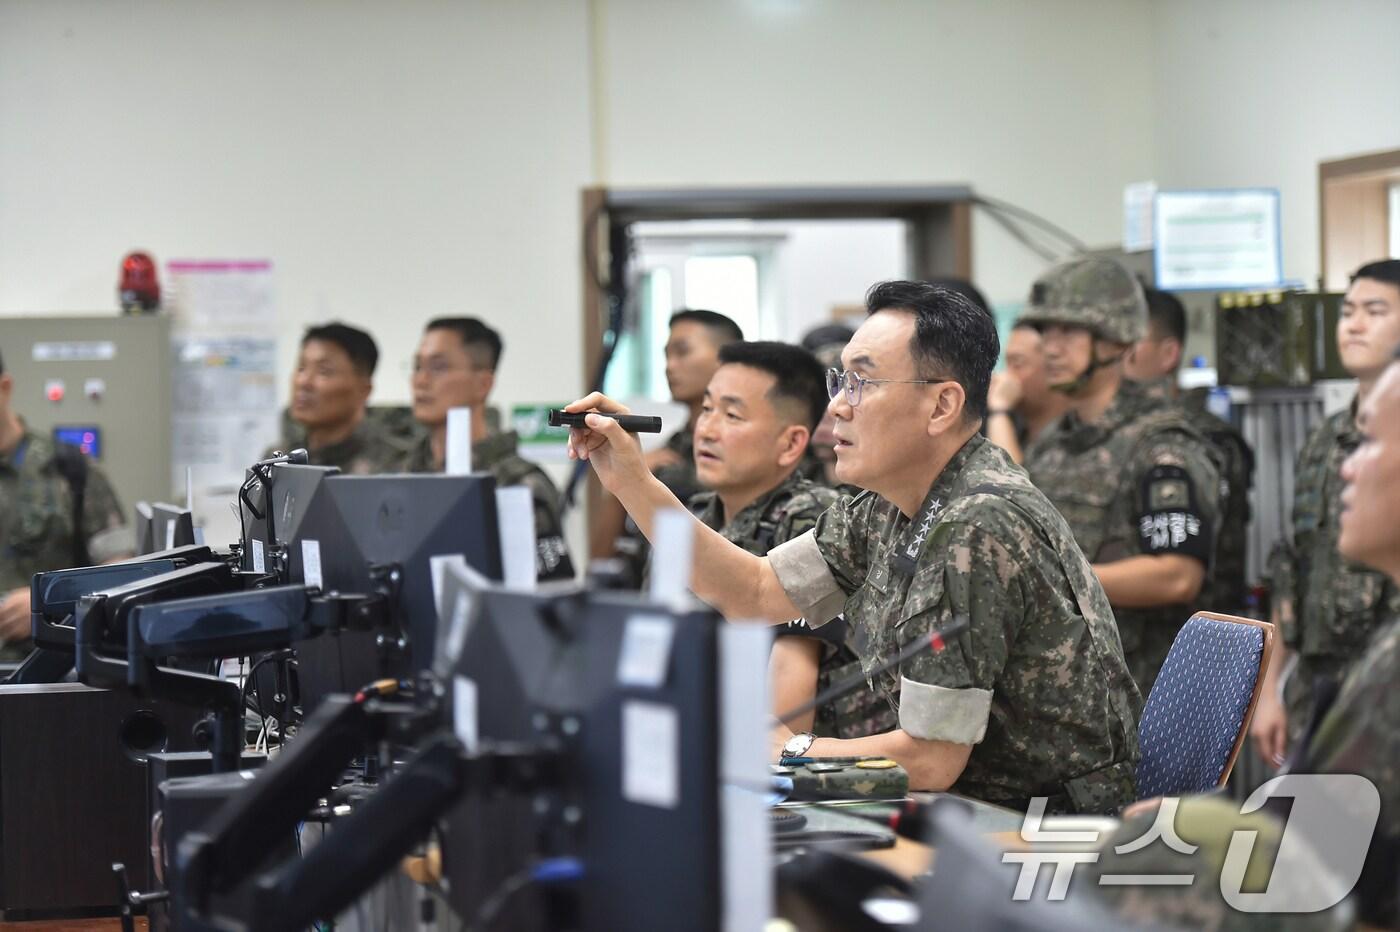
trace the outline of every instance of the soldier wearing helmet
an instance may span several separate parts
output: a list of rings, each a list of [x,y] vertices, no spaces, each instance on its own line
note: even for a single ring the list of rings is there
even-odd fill
[[[1027,452],[1026,467],[1033,481],[1064,515],[1081,549],[1089,559],[1113,607],[1128,664],[1144,697],[1148,694],[1177,631],[1191,615],[1210,568],[1219,522],[1220,479],[1213,448],[1182,414],[1124,378],[1123,363],[1130,347],[1145,334],[1147,307],[1141,286],[1119,263],[1103,258],[1079,258],[1051,268],[1034,284],[1023,320],[1041,330],[1050,387],[1066,396],[1070,409],[1060,421],[1046,429]]]

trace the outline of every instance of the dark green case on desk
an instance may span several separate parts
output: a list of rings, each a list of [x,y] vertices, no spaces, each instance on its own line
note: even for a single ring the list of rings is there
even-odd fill
[[[902,767],[884,758],[872,757],[849,757],[845,758],[820,758],[772,766],[774,776],[786,776],[793,780],[793,790],[788,799],[796,801],[819,801],[837,799],[898,799],[906,796],[909,788],[908,775]]]

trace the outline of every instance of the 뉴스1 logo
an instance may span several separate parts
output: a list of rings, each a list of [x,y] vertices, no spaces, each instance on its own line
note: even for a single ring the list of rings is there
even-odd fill
[[[1240,808],[1241,816],[1257,812],[1272,798],[1293,799],[1264,890],[1246,892],[1244,882],[1259,835],[1257,828],[1241,827],[1231,832],[1219,876],[1219,893],[1228,907],[1243,913],[1293,914],[1318,912],[1338,905],[1358,882],[1380,811],[1380,794],[1371,780],[1352,774],[1288,774],[1273,778],[1253,792]],[[1097,829],[1049,830],[1042,828],[1046,798],[1032,799],[1020,833],[1022,840],[1042,847],[1031,851],[1007,851],[1001,863],[1020,865],[1011,899],[1022,902],[1031,898],[1043,866],[1054,866],[1045,899],[1064,900],[1076,866],[1097,863],[1105,852],[1087,847],[1100,841]],[[1181,838],[1176,828],[1180,798],[1164,796],[1151,826],[1142,837],[1113,847],[1115,855],[1129,855],[1159,843],[1181,855],[1194,855],[1199,847]],[[1101,873],[1097,883],[1104,887],[1145,886],[1192,886],[1195,873]],[[1045,843],[1074,846],[1065,850],[1044,850]],[[1202,866],[1213,859],[1201,857]]]

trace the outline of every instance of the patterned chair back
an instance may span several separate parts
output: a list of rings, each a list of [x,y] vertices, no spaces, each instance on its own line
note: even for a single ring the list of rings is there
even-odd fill
[[[1266,622],[1209,613],[1197,613],[1179,630],[1147,701],[1138,730],[1141,756],[1137,771],[1138,799],[1207,792],[1225,784],[1245,738],[1273,649],[1274,626]]]

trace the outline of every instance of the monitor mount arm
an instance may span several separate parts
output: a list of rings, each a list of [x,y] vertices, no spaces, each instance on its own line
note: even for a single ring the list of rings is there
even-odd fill
[[[466,754],[454,736],[444,731],[435,732],[394,776],[334,828],[334,843],[318,845],[304,856],[255,873],[254,915],[240,917],[210,915],[211,896],[242,884],[259,869],[259,859],[276,838],[294,829],[365,745],[379,741],[401,716],[423,716],[423,711],[373,700],[361,701],[335,695],[327,699],[298,736],[246,789],[228,801],[201,829],[186,836],[179,845],[176,899],[183,927],[194,930],[300,930],[319,917],[336,915],[418,844],[436,821],[451,809],[465,792],[555,787],[562,778],[562,753],[552,741],[536,745],[497,745]]]
[[[189,545],[111,564],[52,571],[36,574],[31,582],[31,629],[35,648],[7,682],[19,684],[60,683],[73,668],[75,648],[74,614],[81,596],[162,574],[188,565],[226,560],[227,556],[202,545]]]

